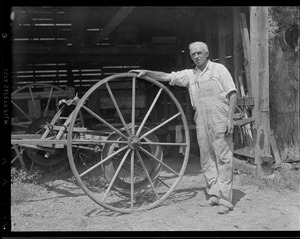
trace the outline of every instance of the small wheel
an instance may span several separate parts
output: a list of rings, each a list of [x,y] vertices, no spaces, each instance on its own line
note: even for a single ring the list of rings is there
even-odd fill
[[[70,166],[74,176],[79,185],[91,199],[105,208],[124,213],[130,213],[136,211],[147,210],[161,204],[176,188],[183,176],[188,162],[190,146],[189,131],[186,118],[180,104],[166,86],[151,78],[139,78],[133,73],[121,73],[103,79],[90,88],[78,103],[73,113],[73,117],[70,123],[67,139],[67,149]],[[181,142],[175,142],[159,141],[156,133],[164,127],[173,129],[175,125],[183,125],[184,131]],[[151,120],[157,118],[160,105],[157,103],[160,96],[169,99],[170,105],[174,110],[174,114],[158,123]],[[86,116],[92,123],[86,124],[87,131],[79,133],[74,130],[75,118],[82,110],[85,119]],[[168,146],[177,151],[182,146],[184,154],[178,159],[164,158],[162,147]],[[156,93],[150,105],[143,104],[146,92],[140,92],[146,88]],[[116,117],[112,119],[104,119],[107,115],[107,111],[102,110],[108,105],[113,105]],[[121,84],[129,87],[121,93],[114,88]],[[97,102],[89,105],[90,102]]]
[[[24,151],[25,152],[24,156],[26,156],[35,163],[41,166],[53,166],[58,164],[63,161],[67,161],[67,155],[66,148],[62,149],[55,149],[54,153],[49,154],[48,155],[46,151],[35,149],[29,148],[25,148]],[[44,127],[46,123],[50,123],[52,118],[48,117],[44,117],[36,120],[30,125],[26,131],[26,134],[43,134],[45,131]],[[50,133],[49,133],[49,137],[55,135]]]

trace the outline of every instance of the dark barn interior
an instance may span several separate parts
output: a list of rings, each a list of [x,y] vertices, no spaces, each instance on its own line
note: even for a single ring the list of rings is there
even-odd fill
[[[156,70],[169,72],[193,67],[188,52],[188,43],[198,40],[207,42],[210,50],[210,60],[224,63],[234,76],[233,55],[233,17],[232,8],[225,7],[100,7],[13,7],[12,11],[13,37],[13,90],[26,84],[35,83],[50,83],[62,88],[71,87],[75,88],[75,92],[81,96],[96,82],[114,73],[125,72],[137,68]],[[193,123],[189,97],[185,89],[177,87],[170,87],[183,106],[186,112],[189,123]],[[161,108],[158,112],[161,118],[167,117],[173,110],[167,107],[167,102],[161,101]],[[243,10],[247,13],[247,7]]]

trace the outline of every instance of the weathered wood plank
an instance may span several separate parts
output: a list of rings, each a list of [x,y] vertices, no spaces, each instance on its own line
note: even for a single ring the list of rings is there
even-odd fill
[[[234,167],[235,167],[239,170],[246,173],[251,174],[255,174],[257,166],[253,165],[250,164],[243,160],[238,159],[235,157],[233,157],[233,163]]]
[[[281,165],[282,163],[282,161],[278,150],[277,145],[274,134],[273,130],[271,130],[270,133],[270,144],[271,148],[276,164],[277,165]]]
[[[226,30],[225,21],[225,17],[223,11],[222,12],[218,18],[218,51],[219,63],[220,63],[226,66],[226,35],[225,28]]]
[[[49,97],[50,91],[40,91],[38,92],[32,92],[33,98],[36,99],[48,99]],[[15,100],[18,100],[31,99],[31,97],[30,93],[26,92],[22,92],[24,93],[17,93],[13,95],[13,99]],[[65,97],[69,98],[68,94],[63,92],[58,91],[54,91],[52,94],[52,98],[58,98]]]
[[[233,50],[234,70],[234,77],[233,77],[239,96],[241,96],[240,88],[238,80],[239,75],[241,75],[242,67],[242,52],[241,54],[242,47],[241,36],[239,28],[239,17],[240,7],[233,7]]]
[[[268,29],[268,7],[250,7],[250,28],[251,36],[250,34],[251,48],[251,77],[253,85],[253,94],[255,101],[254,115],[256,119],[255,130],[255,164],[258,165],[258,172],[259,174],[263,173],[261,167],[261,157],[264,155],[270,155],[270,146],[269,142],[270,130],[269,105],[269,62]]]
[[[254,106],[254,98],[252,97],[238,97],[237,104],[239,106]]]
[[[254,158],[255,156],[255,152],[253,148],[245,146],[235,145],[236,149],[234,149],[233,153],[239,155],[245,156],[247,157]]]
[[[246,78],[248,95],[251,96],[252,96],[251,74],[250,67],[251,60],[250,55],[250,42],[248,29],[246,21],[246,18],[244,13],[241,13],[239,14],[240,18],[240,30],[242,39],[244,58],[244,66]]]

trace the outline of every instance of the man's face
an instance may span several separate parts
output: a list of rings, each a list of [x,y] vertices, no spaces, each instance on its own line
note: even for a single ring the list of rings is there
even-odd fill
[[[209,54],[208,53],[203,47],[204,46],[198,45],[193,45],[190,50],[190,54],[191,58],[197,67],[198,67],[202,66],[206,64],[207,60]]]

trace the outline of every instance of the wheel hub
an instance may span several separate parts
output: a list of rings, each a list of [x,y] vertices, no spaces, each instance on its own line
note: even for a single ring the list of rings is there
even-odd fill
[[[140,146],[140,141],[138,137],[136,136],[131,136],[128,140],[128,145],[131,149],[135,150],[139,148]]]

